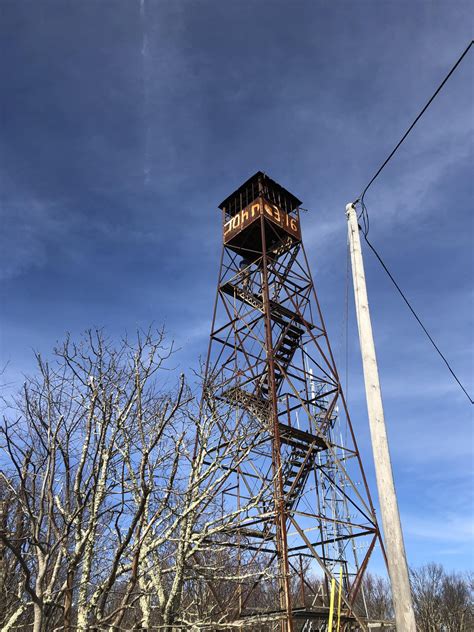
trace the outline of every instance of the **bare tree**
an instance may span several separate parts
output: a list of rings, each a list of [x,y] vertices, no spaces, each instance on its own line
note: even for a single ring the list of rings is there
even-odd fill
[[[251,499],[246,507],[228,511],[215,501],[231,470],[244,461],[256,436],[254,429],[233,426],[215,403],[204,397],[200,407],[182,376],[174,390],[161,384],[169,379],[164,366],[172,351],[164,347],[163,332],[139,334],[133,344],[125,339],[117,350],[100,331],[88,332],[78,345],[68,339],[56,350],[53,364],[36,355],[38,375],[27,380],[20,394],[4,415],[1,434],[5,455],[3,484],[18,516],[16,529],[12,523],[0,530],[3,549],[17,569],[18,585],[9,586],[9,608],[1,613],[3,630],[11,630],[24,615],[33,622],[33,632],[58,629],[99,630],[171,628],[178,625],[198,624],[201,616],[210,621],[215,613],[200,610],[186,586],[202,582],[217,594],[214,584],[229,575],[230,558],[223,555],[225,539],[237,513],[250,509],[260,498]],[[215,565],[208,566],[210,545]]]
[[[7,407],[0,430],[2,457],[0,476],[0,625],[2,630],[77,631],[161,630],[167,632],[224,629],[239,590],[266,574],[267,590],[254,593],[255,606],[277,603],[278,583],[256,554],[248,566],[237,563],[236,526],[251,522],[254,509],[270,491],[264,487],[243,497],[241,502],[227,501],[235,484],[230,473],[239,471],[263,431],[251,416],[235,415],[208,394],[216,390],[199,385],[195,396],[183,377],[175,378],[166,368],[173,349],[165,346],[163,332],[140,332],[133,343],[126,339],[116,348],[101,331],[89,331],[77,345],[68,338],[55,352],[52,363],[37,355],[37,375],[27,379],[19,395]],[[411,573],[419,630],[423,632],[462,632],[474,629],[470,583],[465,576],[445,573],[440,565],[430,564]],[[358,607],[374,619],[389,620],[392,614],[388,581],[367,575]],[[305,603],[307,588],[323,585],[308,565],[291,588],[296,600]]]
[[[227,613],[223,604],[219,613],[210,608],[204,611],[197,595],[210,590],[216,604],[223,603],[223,584],[230,583],[235,587],[236,575],[233,569],[235,563],[227,546],[233,524],[259,503],[260,495],[255,496],[238,508],[218,504],[219,494],[232,472],[246,460],[259,431],[241,424],[234,427],[228,411],[223,413],[216,401],[207,398],[206,391],[199,407],[188,397],[184,417],[186,426],[176,443],[171,469],[172,487],[157,462],[150,463],[147,480],[151,490],[147,510],[146,530],[141,535],[142,542],[139,559],[141,595],[140,599],[141,629],[148,630],[153,624],[165,630],[186,629],[191,625],[197,627],[225,618]],[[134,495],[137,504],[140,497],[137,472],[138,459],[126,454],[127,479],[135,486]],[[149,452],[148,435],[144,434],[137,448],[140,454]]]
[[[22,539],[10,537],[7,529],[2,532],[2,541],[21,569],[23,592],[17,611],[9,616],[12,621],[20,610],[33,608],[33,630],[70,629],[74,624],[80,629],[90,629],[92,613],[99,621],[105,614],[106,596],[125,575],[129,584],[135,582],[137,573],[133,566],[139,544],[135,534],[143,528],[146,504],[150,492],[142,476],[140,503],[133,503],[126,485],[123,454],[130,436],[134,435],[140,423],[153,427],[155,443],[172,423],[174,412],[181,406],[184,387],[183,380],[174,396],[159,394],[153,379],[171,352],[163,347],[163,334],[140,334],[132,347],[126,339],[116,351],[100,331],[88,333],[78,346],[68,340],[55,351],[55,362],[50,364],[37,355],[38,376],[26,381],[21,395],[4,418],[1,432],[7,458],[5,478],[21,512],[23,528]],[[165,448],[160,456],[164,462],[169,455]],[[143,454],[142,469],[146,468],[148,456]],[[125,608],[130,590],[119,609]]]
[[[474,613],[472,603],[472,580],[458,573],[447,574],[440,564],[431,563],[411,571],[412,588],[418,629],[422,632],[468,632],[474,628]]]

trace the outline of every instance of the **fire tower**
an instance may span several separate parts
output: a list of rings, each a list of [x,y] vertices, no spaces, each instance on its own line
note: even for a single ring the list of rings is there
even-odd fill
[[[228,473],[221,494],[229,519],[225,544],[232,553],[235,567],[219,629],[228,621],[230,629],[291,632],[327,629],[332,586],[336,585],[335,599],[340,601],[340,630],[367,630],[360,591],[362,577],[379,534],[367,483],[302,241],[298,198],[259,171],[221,203],[223,247],[204,384],[205,392],[233,421],[221,429],[226,440],[234,433],[252,432],[253,440],[246,458]]]

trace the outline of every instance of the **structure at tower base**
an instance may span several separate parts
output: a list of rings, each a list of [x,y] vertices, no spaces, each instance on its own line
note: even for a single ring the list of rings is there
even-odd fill
[[[226,517],[226,527],[208,541],[209,559],[224,553],[228,570],[224,607],[212,585],[208,595],[216,597],[216,629],[232,629],[291,632],[327,629],[332,599],[340,630],[367,630],[367,613],[363,611],[362,579],[379,534],[370,494],[302,241],[298,198],[259,171],[222,202],[222,253],[204,385],[203,406],[213,407],[221,420],[221,440],[214,452],[238,438],[247,437],[245,458],[218,462],[225,482],[219,490],[220,509]]]

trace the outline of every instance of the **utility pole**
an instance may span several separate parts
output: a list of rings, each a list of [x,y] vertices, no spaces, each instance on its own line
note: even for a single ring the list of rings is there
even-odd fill
[[[388,561],[388,568],[391,582],[397,632],[416,632],[416,628],[410,588],[408,568],[389,451],[374,342],[371,323],[357,216],[354,203],[346,205],[356,311],[364,376],[367,405],[381,515]]]

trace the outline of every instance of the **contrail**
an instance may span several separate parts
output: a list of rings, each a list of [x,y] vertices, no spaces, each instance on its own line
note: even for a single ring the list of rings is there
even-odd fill
[[[142,46],[141,50],[142,60],[143,101],[144,135],[144,159],[143,163],[144,184],[148,186],[150,179],[150,157],[149,153],[150,145],[150,129],[148,121],[149,105],[149,74],[148,69],[149,47],[146,20],[146,0],[140,0],[140,16],[142,28]]]

